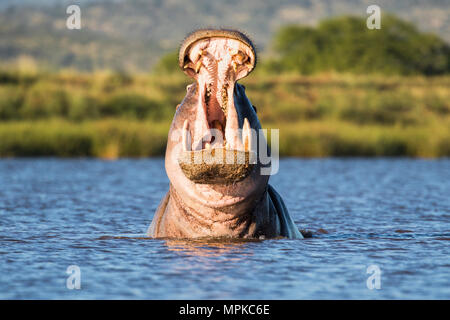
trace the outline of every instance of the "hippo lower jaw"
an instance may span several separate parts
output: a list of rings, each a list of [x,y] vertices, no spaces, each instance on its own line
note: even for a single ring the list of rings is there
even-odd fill
[[[256,155],[254,152],[234,150],[223,148],[216,148],[212,149],[205,149],[198,151],[185,151],[181,153],[178,161],[183,172],[188,179],[196,183],[203,184],[226,184],[239,182],[248,177],[255,167]]]
[[[281,198],[268,183],[269,176],[261,173],[264,166],[259,159],[259,153],[267,147],[264,137],[255,134],[261,127],[255,111],[245,93],[245,88],[236,81],[247,75],[254,68],[256,61],[256,53],[249,39],[240,33],[230,30],[200,30],[192,34],[184,41],[180,50],[179,63],[182,70],[196,82],[188,87],[186,96],[178,107],[170,129],[165,161],[166,171],[170,181],[170,189],[159,205],[148,231],[149,237],[188,238],[211,237],[268,238],[282,236],[290,238],[303,238],[291,219]]]

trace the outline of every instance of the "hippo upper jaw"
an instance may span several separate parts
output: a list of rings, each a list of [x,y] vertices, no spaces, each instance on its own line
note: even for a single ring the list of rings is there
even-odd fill
[[[193,122],[186,118],[183,124],[183,146],[186,151],[194,151],[213,148],[223,148],[247,151],[252,147],[251,131],[251,123],[242,114],[242,106],[236,106],[234,97],[235,85],[236,81],[248,74],[252,68],[251,61],[255,60],[253,51],[247,45],[236,39],[214,37],[212,38],[201,38],[186,48],[183,70],[191,77],[196,80],[196,95],[195,118]]]

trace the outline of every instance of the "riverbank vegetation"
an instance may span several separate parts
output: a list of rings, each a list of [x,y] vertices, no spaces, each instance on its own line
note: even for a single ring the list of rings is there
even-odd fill
[[[248,96],[257,109],[264,128],[280,128],[280,154],[286,156],[324,157],[329,156],[394,156],[433,157],[450,156],[450,76],[395,76],[340,74],[331,73],[309,76],[289,74],[274,75],[256,72],[242,81]],[[57,74],[31,74],[4,72],[0,74],[0,156],[89,156],[110,158],[125,157],[159,156],[164,154],[167,133],[177,104],[182,100],[189,79],[181,74],[155,75],[148,74],[131,76],[106,72],[84,74],[75,72],[61,72]]]

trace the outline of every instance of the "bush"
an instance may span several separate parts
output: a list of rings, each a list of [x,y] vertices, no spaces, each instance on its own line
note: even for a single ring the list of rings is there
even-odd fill
[[[156,74],[168,74],[181,72],[181,71],[178,64],[178,50],[168,53],[161,58],[152,71]]]
[[[20,117],[26,119],[37,119],[55,116],[65,117],[68,115],[69,107],[69,102],[66,91],[60,88],[54,86],[48,87],[45,85],[41,85],[37,84],[27,91],[22,105],[20,109]]]
[[[390,15],[384,14],[382,20],[382,26],[380,30],[369,30],[366,26],[365,19],[356,17],[342,17],[322,21],[317,28],[298,26],[287,26],[280,29],[275,38],[274,45],[279,55],[278,64],[272,61],[268,68],[280,68],[285,71],[293,71],[308,74],[316,72],[334,70],[340,72],[369,73],[398,74],[413,74],[436,75],[450,72],[450,46],[443,40],[436,36],[419,32],[413,25]]]
[[[107,117],[114,117],[123,116],[138,119],[149,118],[157,120],[162,118],[163,112],[157,103],[144,96],[137,94],[126,93],[124,94],[120,94],[113,96],[99,107],[100,116]]]
[[[10,120],[19,118],[18,110],[19,110],[24,100],[24,92],[20,87],[8,85],[0,87],[0,121]]]

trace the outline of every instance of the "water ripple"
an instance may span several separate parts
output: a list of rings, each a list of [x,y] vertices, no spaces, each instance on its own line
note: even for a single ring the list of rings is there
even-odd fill
[[[303,229],[312,231],[314,237],[302,240],[277,239],[248,241],[223,239],[180,240],[148,239],[145,233],[160,199],[169,187],[162,159],[108,161],[83,159],[0,159],[0,243],[2,262],[0,266],[0,298],[37,299],[118,299],[333,299],[450,299],[450,245],[450,160],[374,159],[319,159],[315,160],[287,159],[281,160],[279,173],[271,178],[271,182],[282,195],[296,223]],[[66,288],[67,268],[77,264],[81,270],[81,290],[70,290]],[[381,290],[368,290],[366,283],[368,278],[367,267],[376,265],[381,270]]]

